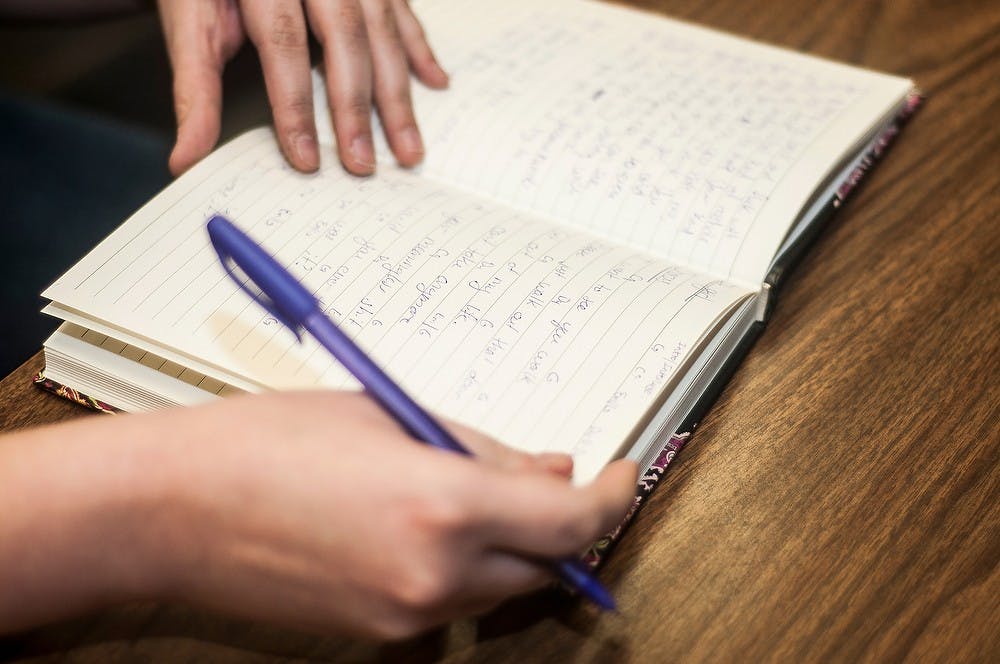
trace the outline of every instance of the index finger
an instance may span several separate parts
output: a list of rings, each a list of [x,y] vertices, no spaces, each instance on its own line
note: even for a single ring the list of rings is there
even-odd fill
[[[276,132],[286,158],[296,169],[307,172],[316,170],[320,164],[314,117],[306,24],[301,4],[296,0],[245,0],[242,5],[247,33],[259,51],[267,90],[273,113]]]
[[[637,467],[634,462],[623,459],[607,465],[592,483],[581,487],[575,487],[557,479],[540,474],[493,473],[472,499],[475,503],[473,507],[484,531],[483,537],[496,548],[531,556],[549,558],[575,555],[619,524],[633,501],[637,477]]]
[[[500,468],[515,472],[526,472],[539,471],[549,473],[564,479],[570,479],[574,467],[572,457],[567,454],[548,452],[534,453],[522,452],[506,445],[476,430],[454,422],[444,421],[444,425],[456,438],[473,451],[477,457]]]

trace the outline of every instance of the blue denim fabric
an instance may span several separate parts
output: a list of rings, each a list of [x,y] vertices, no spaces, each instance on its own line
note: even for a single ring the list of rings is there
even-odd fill
[[[44,301],[38,295],[50,283],[169,182],[167,159],[170,146],[168,138],[38,102],[0,95],[0,264],[0,378],[8,373],[40,349],[43,341],[58,323],[38,312]]]

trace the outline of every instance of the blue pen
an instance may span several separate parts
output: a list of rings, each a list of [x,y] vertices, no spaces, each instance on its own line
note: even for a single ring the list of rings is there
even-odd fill
[[[304,328],[340,362],[365,388],[368,393],[402,426],[414,437],[435,447],[466,455],[471,453],[398,386],[345,334],[323,312],[316,297],[311,293],[269,254],[224,217],[217,215],[208,220],[207,228],[211,241],[226,271],[243,290],[301,338],[300,328]],[[563,559],[552,563],[554,570],[562,580],[605,610],[616,610],[615,602],[608,592],[579,560]],[[263,294],[253,293],[233,268],[234,263]]]

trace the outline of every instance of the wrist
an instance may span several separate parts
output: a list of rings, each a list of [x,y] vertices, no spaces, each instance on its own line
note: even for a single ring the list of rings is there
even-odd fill
[[[169,596],[178,568],[178,539],[184,528],[182,511],[178,507],[179,484],[176,480],[174,452],[168,433],[174,429],[159,415],[119,417],[105,440],[93,446],[90,452],[95,471],[102,474],[102,483],[93,507],[97,532],[110,533],[110,538],[99,547],[109,557],[106,584],[112,595],[109,600],[117,602],[141,599],[164,599]]]
[[[131,553],[132,562],[117,569],[114,581],[126,599],[184,599],[187,582],[202,555],[202,548],[207,540],[199,495],[199,480],[193,460],[209,438],[210,432],[198,429],[200,408],[133,417],[125,437],[117,436],[119,463],[110,482],[114,487],[108,494],[108,514],[117,514],[121,521],[122,547]],[[178,424],[177,417],[185,418],[183,426]]]

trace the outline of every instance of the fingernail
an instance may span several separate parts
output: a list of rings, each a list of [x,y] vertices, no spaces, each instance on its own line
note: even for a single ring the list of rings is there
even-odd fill
[[[375,160],[374,149],[371,136],[367,134],[357,135],[352,141],[350,148],[350,152],[355,162],[366,169],[370,170],[375,167]]]
[[[300,134],[294,141],[293,145],[299,161],[304,166],[308,168],[314,168],[318,167],[319,157],[316,139],[310,134]]]
[[[424,154],[424,147],[419,131],[414,127],[408,127],[401,130],[399,137],[400,145],[403,151],[413,154]]]

